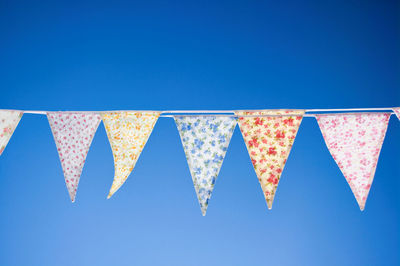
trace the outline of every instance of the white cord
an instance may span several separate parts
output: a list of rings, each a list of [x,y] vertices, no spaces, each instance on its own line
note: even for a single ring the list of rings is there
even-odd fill
[[[156,112],[160,112],[161,116],[160,117],[190,116],[199,116],[197,115],[190,115],[193,114],[208,114],[206,115],[214,114],[211,116],[239,117],[235,113],[235,111],[266,111],[264,110],[167,110],[163,111],[154,111]],[[309,109],[303,110],[307,113],[312,112],[312,113],[319,112],[335,112],[358,111],[390,111],[390,114],[393,114],[391,106],[386,108],[357,108],[335,109]],[[25,114],[33,114],[46,115],[48,111],[25,110],[27,111],[21,111]],[[241,115],[244,117],[254,117],[277,116],[296,116],[292,114],[274,115]],[[89,113],[112,112],[124,112],[120,110],[115,111],[77,111],[75,112]],[[316,114],[304,114],[303,117],[315,117]],[[286,110],[295,111],[299,111],[303,109],[283,109],[281,110]],[[178,115],[163,115],[165,114],[180,114]],[[133,110],[139,112],[144,112],[146,111],[141,111]],[[134,111],[132,110],[125,110],[128,111]],[[281,109],[275,109],[277,111]],[[73,112],[72,110],[67,112]]]
[[[375,111],[392,110],[392,107],[388,107],[390,108],[357,108],[339,109],[309,109],[305,111],[307,112],[327,112],[348,111]]]
[[[288,114],[276,115],[272,114],[262,115],[217,115],[212,115],[209,114],[205,115],[164,115],[159,117],[186,117],[190,116],[194,117],[203,116],[224,117],[275,117],[290,116],[294,116],[311,117],[315,117],[315,115],[311,114],[303,114],[305,115],[297,114]]]

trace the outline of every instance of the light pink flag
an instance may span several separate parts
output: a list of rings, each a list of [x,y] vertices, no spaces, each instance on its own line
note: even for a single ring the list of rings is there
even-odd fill
[[[85,161],[88,152],[94,135],[101,120],[100,114],[80,112],[48,112],[47,115],[57,147],[63,170],[66,184],[72,202],[74,202],[80,177]]]
[[[23,114],[23,112],[22,111],[12,110],[0,110],[0,155],[1,155],[8,143],[20,120]]]
[[[397,108],[392,108],[392,109],[395,113],[398,119],[400,120],[400,107],[395,107]]]
[[[338,165],[345,177],[358,203],[361,210],[364,210],[365,205],[374,176],[380,152],[385,136],[390,115],[389,113],[342,113],[340,114],[328,114],[316,115],[317,120],[327,146],[332,156]]]

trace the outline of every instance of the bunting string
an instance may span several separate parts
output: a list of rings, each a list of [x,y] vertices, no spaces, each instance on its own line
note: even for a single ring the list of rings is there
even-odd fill
[[[400,107],[386,107],[382,108],[353,108],[331,109],[305,109],[303,117],[315,117],[315,115],[308,113],[325,112],[355,112],[362,111],[366,112],[377,111],[389,111],[393,114],[400,111],[399,110]],[[166,110],[162,111],[157,111],[160,113],[160,117],[175,117],[167,114],[229,114],[234,115],[237,110]],[[140,111],[138,110],[120,110],[116,111],[82,111],[85,112],[91,113],[120,112],[138,112],[149,111],[147,110]],[[24,110],[18,110],[24,113],[29,114],[47,115],[48,111]],[[244,111],[264,111],[262,110],[241,110]],[[264,116],[262,115],[255,115],[258,116]],[[14,110],[8,110],[11,111],[16,111]],[[68,110],[64,112],[69,112]]]
[[[269,210],[272,207],[283,171],[302,121],[303,117],[315,117],[328,150],[341,171],[356,199],[360,210],[364,210],[367,198],[373,182],[382,145],[384,141],[390,116],[394,113],[400,121],[400,107],[384,108],[316,109],[227,110],[177,110],[155,111],[40,111],[0,110],[0,156],[5,149],[24,114],[46,115],[52,132],[61,164],[69,196],[73,203],[75,200],[79,181],[91,143],[101,121],[104,125],[113,155],[115,172],[108,198],[121,188],[133,170],[153,130],[158,118],[165,117],[174,118],[182,144],[195,190],[202,214],[206,215],[212,193],[233,133],[238,124],[250,158],[267,204]]]

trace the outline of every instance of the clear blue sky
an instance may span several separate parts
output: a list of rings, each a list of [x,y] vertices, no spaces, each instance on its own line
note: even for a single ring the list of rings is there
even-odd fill
[[[0,3],[0,108],[52,110],[171,109],[233,109],[382,107],[400,106],[400,1],[92,1],[4,1]],[[103,125],[99,126],[81,176],[76,203],[70,203],[56,149],[47,119],[43,116],[25,115],[0,160],[0,213],[0,265],[76,266],[81,265],[400,265],[400,166],[399,162],[400,122],[392,115],[365,212],[360,211],[347,183],[327,150],[316,122],[312,117],[304,119],[281,179],[272,211],[268,210],[239,129],[235,131],[212,196],[206,217],[202,217],[176,127],[171,118],[160,118],[134,170],[125,184],[110,200],[105,200],[114,175],[113,157]]]

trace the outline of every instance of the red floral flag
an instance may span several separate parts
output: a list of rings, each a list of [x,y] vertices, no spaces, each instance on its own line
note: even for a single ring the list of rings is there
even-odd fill
[[[389,113],[343,113],[339,114],[328,114],[316,115],[317,120],[328,149],[345,177],[358,203],[361,210],[364,210],[366,201],[373,181],[376,168],[380,152],[385,136],[390,115]]]
[[[392,108],[392,109],[395,113],[398,119],[400,120],[400,107],[396,107],[398,108]]]
[[[260,183],[269,209],[271,209],[280,177],[292,147],[295,138],[304,114],[304,110],[264,110],[260,111],[236,111],[240,128],[256,173]],[[261,115],[256,118],[251,116]]]
[[[92,140],[100,122],[101,118],[99,114],[79,112],[48,112],[47,115],[48,119],[55,141],[61,162],[64,174],[66,185],[72,202],[74,202],[80,177]]]

